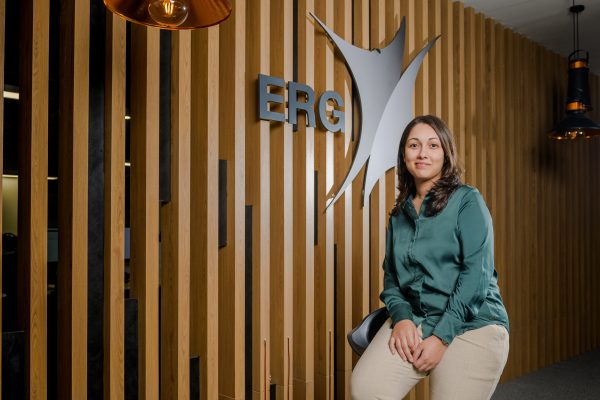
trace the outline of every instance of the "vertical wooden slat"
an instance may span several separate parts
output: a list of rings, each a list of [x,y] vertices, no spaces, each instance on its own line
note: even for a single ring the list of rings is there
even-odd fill
[[[510,202],[509,210],[511,229],[511,263],[513,267],[511,274],[511,284],[513,304],[513,320],[515,329],[514,344],[515,361],[513,373],[521,375],[522,371],[522,365],[524,353],[528,349],[523,348],[523,334],[525,327],[522,319],[523,297],[522,275],[516,276],[515,271],[523,268],[524,263],[521,259],[520,241],[517,237],[517,232],[522,232],[522,222],[520,218],[521,214],[518,208],[520,199],[516,192],[518,187],[522,187],[522,180],[520,175],[521,147],[519,146],[512,154],[510,165],[512,169],[510,173],[511,178]],[[514,84],[511,91],[511,100],[509,108],[509,117],[512,123],[509,133],[510,137],[510,149],[519,144],[518,132],[522,129],[522,121],[517,117],[521,103],[521,68],[511,63],[512,73],[511,79]],[[512,57],[521,58],[521,38],[515,33],[511,33],[511,51]]]
[[[384,22],[385,28],[386,44],[391,41],[400,27],[401,20],[400,7],[400,1],[392,1],[394,2],[389,1],[385,3],[385,13],[386,17]],[[389,213],[395,205],[397,183],[396,185],[397,175],[396,169],[395,167],[385,172],[385,184],[386,188],[385,199],[385,209],[386,213]],[[403,133],[399,131],[398,134]]]
[[[513,254],[515,233],[514,224],[511,218],[514,207],[513,197],[514,189],[511,178],[514,176],[514,151],[507,151],[513,147],[512,139],[514,130],[513,97],[514,65],[515,64],[509,63],[505,66],[506,76],[505,74],[506,90],[504,98],[506,121],[504,144],[506,150],[505,157],[505,163],[506,185],[504,194],[506,203],[505,202],[504,216],[502,217],[505,222],[506,231],[505,236],[505,259],[506,265],[511,267],[507,269],[505,274],[506,288],[504,301],[511,323],[510,346],[510,352],[505,371],[506,369],[505,377],[509,379],[514,376],[514,369],[515,361],[518,355],[515,350],[515,346],[518,328],[515,326],[516,316],[513,305],[514,281],[514,258]],[[514,45],[512,32],[505,30],[504,33],[505,37],[504,46],[505,51],[504,59],[507,60],[513,59],[513,53]]]
[[[267,400],[269,396],[270,374],[270,255],[269,246],[270,232],[269,147],[269,122],[258,120],[256,93],[249,89],[246,93],[246,144],[245,148],[246,172],[246,202],[252,206],[252,355],[252,394],[254,400]],[[269,57],[270,33],[270,0],[259,0],[251,7],[247,7],[247,21],[246,25],[247,43],[246,59],[247,87],[256,88],[258,74],[270,74]]]
[[[551,330],[552,332],[552,362],[557,362],[560,358],[560,346],[559,342],[560,334],[559,330],[560,314],[559,306],[560,300],[560,271],[562,270],[560,260],[560,245],[559,240],[560,231],[559,208],[559,194],[558,190],[560,165],[557,165],[552,174],[551,201],[551,212],[554,217],[550,236],[554,243],[551,252],[552,261],[550,270],[552,274],[552,307],[553,313]],[[555,124],[563,116],[561,96],[558,82],[560,78],[558,77],[564,73],[562,66],[556,63],[557,58],[554,54],[550,57],[553,67],[551,73],[553,84],[553,91],[556,99],[553,103],[554,114],[556,117]],[[555,155],[558,147],[561,143],[552,143],[552,151]]]
[[[294,260],[293,290],[294,294],[294,335],[293,351],[294,355],[293,382],[294,400],[314,400],[314,381],[315,377],[314,356],[314,297],[315,293],[314,224],[315,207],[314,194],[314,152],[315,128],[306,126],[305,114],[301,112],[298,121],[298,129],[293,138],[294,210],[293,214]],[[314,11],[314,0],[299,0],[297,12],[298,24],[297,38],[298,42],[298,81],[314,88],[314,49],[315,33],[311,19],[304,16]]]
[[[475,40],[477,35],[475,21],[475,13],[473,8],[469,7],[464,10],[464,29],[465,84],[465,141],[463,144],[465,151],[463,161],[465,168],[465,181],[469,184],[476,185],[477,181],[477,167],[476,163],[477,157],[477,141],[475,121],[477,111],[476,106],[476,61],[477,57]]]
[[[457,133],[454,108],[454,98],[455,94],[454,89],[455,72],[454,61],[455,56],[454,47],[454,22],[452,8],[452,3],[445,1],[441,1],[441,32],[442,36],[440,45],[441,49],[441,82],[442,104],[441,117],[448,125],[456,138]]]
[[[120,17],[113,14],[107,14],[106,41],[107,45],[106,54],[105,117],[105,165],[104,258],[104,332],[103,336],[104,350],[104,399],[122,399],[124,395],[124,270],[125,248],[124,236],[125,222],[125,83],[126,53],[126,22]]]
[[[386,198],[385,194],[386,188],[386,181],[385,176],[380,178],[374,186],[370,195],[369,203],[370,209],[370,309],[373,310],[380,307],[381,303],[379,299],[379,295],[383,288],[383,272],[381,267],[384,256],[386,216],[385,205]],[[371,32],[370,36],[371,44],[371,48],[382,48],[386,46],[385,35],[385,5],[383,1],[380,0],[371,2]]]
[[[20,84],[19,139],[18,231],[19,235],[18,247],[19,291],[19,326],[25,333],[25,364],[26,398],[34,400],[46,398],[47,394],[47,218],[48,132],[49,10],[49,0],[21,2]]]
[[[540,296],[539,300],[542,308],[539,330],[539,334],[544,336],[540,342],[540,367],[548,365],[552,353],[548,350],[551,345],[551,331],[547,328],[551,326],[550,297],[551,284],[549,284],[550,274],[544,273],[550,264],[550,241],[546,240],[541,242],[539,250],[543,255],[539,268],[540,274],[544,277],[539,283]],[[547,139],[539,152],[539,170],[541,175],[540,180],[538,199],[540,206],[540,231],[545,232],[547,236],[550,231],[551,220],[548,218],[550,202],[547,198],[549,186],[549,176],[546,165],[549,143]],[[547,67],[543,69],[543,81],[540,94],[541,98],[542,110],[540,110],[540,137],[547,138],[547,132],[551,129],[552,119],[551,81],[549,78],[549,70]],[[543,48],[540,52],[540,65],[545,67],[548,54]]]
[[[496,76],[497,92],[496,107],[491,111],[497,115],[496,129],[496,153],[495,155],[497,167],[495,176],[497,192],[496,199],[496,212],[494,220],[495,262],[496,269],[498,272],[498,283],[503,300],[506,299],[507,291],[506,293],[507,272],[509,267],[506,255],[507,229],[505,214],[507,185],[506,175],[506,141],[507,135],[505,114],[506,116],[506,63],[504,55],[505,53],[505,30],[501,25],[495,24],[494,35],[496,40],[495,53],[497,72]],[[507,373],[503,372],[503,379]]]
[[[485,40],[481,43],[484,50],[483,71],[487,89],[481,92],[480,99],[488,99],[489,102],[486,108],[486,115],[482,116],[483,120],[482,123],[483,131],[487,132],[487,146],[484,181],[487,181],[487,194],[485,199],[494,219],[498,214],[496,203],[497,199],[496,194],[496,175],[495,171],[496,163],[497,129],[497,115],[495,111],[497,102],[498,93],[496,84],[497,78],[496,62],[497,62],[495,49],[497,41],[495,35],[494,21],[490,19],[484,19]]]
[[[315,247],[315,398],[327,400],[333,398],[334,381],[333,372],[333,333],[334,325],[333,310],[334,292],[333,271],[334,267],[333,216],[333,211],[331,207],[325,210],[326,202],[326,196],[333,184],[333,133],[325,131],[323,127],[319,125],[315,132],[315,170],[317,174],[317,180],[316,187],[318,192],[316,197],[317,225],[317,243]],[[333,78],[334,60],[334,52],[322,29],[315,25],[315,93],[321,93],[331,87]],[[328,26],[333,27],[334,10],[332,1],[315,2],[316,16]]]
[[[531,223],[530,216],[531,212],[526,213],[522,210],[532,210],[530,202],[532,194],[532,185],[531,174],[517,174],[517,181],[518,187],[523,187],[525,196],[520,200],[522,207],[517,209],[519,225],[522,236],[518,249],[519,253],[518,258],[523,274],[520,284],[522,285],[521,293],[522,317],[522,324],[524,331],[522,336],[524,352],[521,354],[523,358],[522,363],[523,373],[529,372],[532,352],[531,332],[534,316],[531,308],[532,290],[530,283],[530,272],[532,268],[529,264],[528,252],[533,250],[533,244],[526,245],[529,249],[525,249],[524,243],[530,243],[531,237],[530,231]],[[531,63],[520,69],[520,82],[518,99],[519,103],[518,107],[519,113],[524,109],[531,116],[529,108],[532,88],[526,77]],[[529,146],[532,134],[526,139],[519,142],[524,145],[519,147],[518,155],[519,159],[519,169],[527,167],[532,167]],[[528,41],[520,35],[520,58],[524,59],[530,52],[530,47]],[[532,117],[525,119],[520,119],[520,131],[530,131]]]
[[[220,57],[219,70],[220,83],[218,96],[222,105],[219,109],[219,137],[218,150],[219,158],[227,161],[227,204],[220,204],[219,207],[225,207],[227,216],[227,244],[219,252],[219,335],[220,339],[219,352],[219,395],[232,399],[242,399],[244,395],[245,376],[244,371],[244,356],[245,320],[244,316],[245,254],[245,220],[244,153],[245,137],[244,133],[245,121],[244,108],[245,92],[245,9],[243,2],[237,2],[229,18],[219,26]]]
[[[459,158],[462,168],[466,167],[465,150],[466,146],[465,139],[465,117],[466,113],[465,100],[465,35],[464,12],[464,6],[458,2],[452,4],[452,13],[454,22],[453,27],[454,77],[453,82],[454,90],[454,103],[460,105],[454,108],[454,133],[457,144]],[[463,180],[465,175],[463,172]]]
[[[271,370],[272,382],[276,385],[277,399],[290,399],[293,364],[291,349],[293,342],[293,288],[292,284],[293,268],[293,232],[292,219],[293,193],[292,182],[293,172],[292,125],[287,123],[280,123],[271,126],[270,145],[270,191],[271,235],[270,246],[272,267],[271,272],[271,311],[270,315],[271,325]],[[271,1],[271,46],[270,61],[271,75],[282,78],[286,81],[293,80],[293,0]]]
[[[353,299],[353,318],[352,325],[356,326],[369,312],[370,291],[369,270],[369,198],[366,197],[363,204],[362,188],[364,179],[365,168],[363,168],[352,184],[352,227],[353,231],[352,238],[352,273],[353,285],[352,289]],[[353,26],[354,45],[361,48],[369,48],[369,0],[354,1],[353,10],[354,19]],[[351,155],[360,138],[360,110],[357,99],[353,105],[353,140],[348,151]]]
[[[485,65],[485,37],[484,16],[480,13],[474,14],[474,47],[473,51],[474,63],[474,89],[472,92],[474,96],[473,103],[473,107],[474,113],[470,116],[473,122],[471,134],[474,139],[476,138],[477,142],[472,142],[473,150],[472,156],[476,156],[473,164],[477,173],[473,182],[478,188],[484,197],[486,201],[489,201],[486,178],[486,163],[488,139],[488,132],[484,126],[484,122],[489,118],[487,114],[487,102],[483,103],[489,94],[488,91],[486,76],[484,69]]]
[[[529,104],[529,108],[532,116],[531,139],[531,149],[529,153],[533,163],[534,173],[531,177],[532,181],[532,187],[534,191],[531,196],[530,201],[531,209],[535,211],[530,214],[531,222],[530,235],[530,240],[534,243],[533,250],[528,253],[528,263],[533,266],[530,271],[530,284],[533,293],[532,304],[534,311],[534,322],[532,328],[530,339],[533,352],[531,360],[531,371],[539,369],[540,345],[541,340],[538,338],[543,334],[540,328],[540,321],[542,317],[543,309],[543,304],[540,303],[540,283],[539,276],[543,276],[543,271],[540,271],[539,266],[543,261],[543,257],[541,249],[541,241],[536,240],[537,232],[543,232],[540,225],[540,214],[542,207],[537,200],[537,193],[540,193],[540,167],[539,152],[535,150],[536,146],[540,139],[545,140],[541,133],[543,132],[540,122],[540,112],[541,108],[536,105],[543,105],[543,100],[540,95],[542,82],[542,79],[530,81],[534,87],[532,91],[532,99]],[[531,50],[535,57],[535,61],[531,63],[529,73],[532,75],[541,70],[540,59],[541,48],[530,41]]]
[[[350,377],[352,370],[352,351],[346,339],[346,333],[352,329],[352,259],[351,255],[352,243],[352,187],[350,187],[334,206],[335,278],[335,302],[335,337],[335,392],[334,399],[349,399]],[[344,132],[337,132],[333,138],[334,174],[334,186],[338,185],[344,178],[350,165],[352,153],[346,152],[351,140],[352,102],[351,94],[352,80],[344,62],[339,56],[334,59],[334,90],[341,95],[344,103],[345,117],[345,125]],[[334,5],[334,31],[348,42],[352,42],[352,15],[351,2],[347,0],[335,0]]]
[[[442,92],[442,53],[444,48],[442,43],[439,40],[429,52],[426,58],[429,58],[429,76],[430,86],[429,109],[429,113],[442,117],[442,103],[443,99]],[[441,8],[443,0],[429,0],[428,5],[429,12],[428,15],[428,31],[426,37],[427,42],[431,40],[442,33],[442,19],[443,17]],[[439,38],[444,41],[448,41],[448,37]]]
[[[159,53],[160,37],[158,29],[131,24],[131,69],[136,72],[131,75],[131,135],[130,139],[131,165],[131,209],[130,213],[131,229],[131,293],[138,301],[138,391],[140,398],[158,400],[159,380],[158,323],[159,299],[159,116]]]
[[[0,87],[4,89],[4,63],[5,41],[5,0],[0,0]],[[0,169],[4,172],[4,159],[3,155],[4,143],[4,132],[3,128],[4,124],[4,103],[3,100],[0,104]],[[3,331],[2,322],[3,317],[2,308],[2,300],[3,296],[0,296],[0,335]],[[0,210],[3,210],[3,189],[1,184],[0,187]],[[3,266],[0,258],[0,288],[3,287],[2,277],[3,273],[2,270]],[[2,346],[0,346],[0,376],[2,376]],[[2,397],[2,379],[0,379],[0,400]],[[3,226],[2,213],[0,213],[0,226]],[[0,240],[0,253],[2,250],[2,244]]]
[[[185,400],[189,398],[189,351],[190,241],[190,117],[191,32],[187,31],[177,31],[172,34],[171,108],[171,199],[161,209],[161,340],[161,398]]]
[[[205,399],[218,399],[219,382],[219,295],[218,228],[218,168],[219,108],[220,100],[219,83],[220,71],[219,50],[220,28],[216,26],[192,32],[192,73],[191,110],[192,108],[191,131],[190,216],[193,223],[190,227],[190,276],[190,356],[200,358],[200,398]],[[222,313],[223,317],[227,317],[227,313]]]
[[[85,2],[64,1],[61,8],[60,53],[61,70],[59,119],[59,201],[58,216],[59,236],[58,289],[58,338],[59,342],[58,381],[58,397],[64,399],[78,399],[87,397],[87,274],[88,166],[88,121],[89,13],[89,4]]]
[[[426,115],[432,112],[429,107],[430,91],[430,72],[431,59],[429,54],[423,61],[416,78],[414,96],[415,102],[414,115]],[[411,42],[415,45],[411,52],[410,50],[411,57],[417,54],[427,42],[427,38],[429,29],[429,9],[427,1],[423,1],[415,0],[414,23],[409,31],[412,38]]]

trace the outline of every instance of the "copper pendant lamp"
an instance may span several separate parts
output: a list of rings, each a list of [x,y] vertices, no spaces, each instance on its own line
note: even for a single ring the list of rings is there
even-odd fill
[[[574,51],[569,55],[568,60],[569,65],[568,74],[568,88],[566,104],[566,117],[556,125],[550,134],[550,138],[557,140],[570,140],[582,138],[588,138],[600,136],[600,126],[586,116],[586,112],[592,110],[590,99],[588,76],[589,70],[588,66],[589,52],[579,49],[579,39],[578,18],[579,14],[586,8],[582,5],[575,5],[573,1],[573,6],[568,9],[573,15],[573,29]]]
[[[162,29],[176,30],[191,29],[210,26],[220,23],[230,15],[232,8],[230,0],[104,0],[106,7],[112,12],[132,22],[148,26],[158,27]]]

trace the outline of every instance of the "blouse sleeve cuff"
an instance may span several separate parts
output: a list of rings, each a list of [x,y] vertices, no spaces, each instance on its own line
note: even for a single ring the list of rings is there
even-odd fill
[[[434,329],[432,333],[436,336],[441,339],[444,344],[449,345],[453,340],[459,333],[459,329],[463,324],[463,322],[450,314],[446,312],[444,313]]]
[[[399,321],[407,319],[412,320],[413,316],[411,306],[408,304],[398,304],[393,307],[387,309],[390,314],[392,322],[392,327]]]

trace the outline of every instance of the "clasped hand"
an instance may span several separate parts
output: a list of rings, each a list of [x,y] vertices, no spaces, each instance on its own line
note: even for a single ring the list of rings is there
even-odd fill
[[[395,355],[396,353],[405,361],[411,362],[417,370],[424,372],[430,371],[440,362],[447,347],[439,338],[433,335],[423,340],[421,338],[415,325],[411,320],[402,320],[395,324],[388,344],[391,352]]]

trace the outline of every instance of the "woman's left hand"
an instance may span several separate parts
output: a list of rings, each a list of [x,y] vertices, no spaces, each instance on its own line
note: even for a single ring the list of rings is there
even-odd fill
[[[441,360],[447,348],[447,346],[436,336],[433,335],[420,342],[413,352],[413,360],[414,358],[413,366],[418,370],[422,372],[426,372],[436,367]]]

